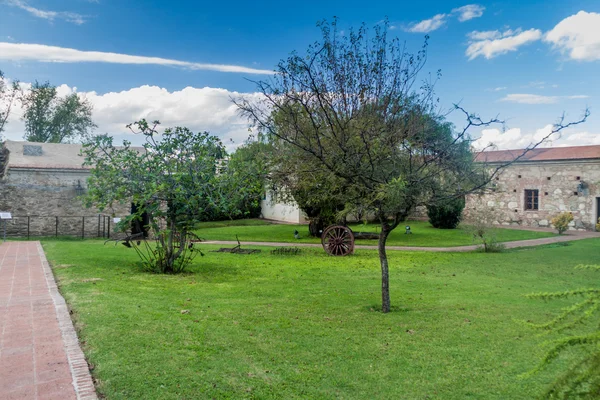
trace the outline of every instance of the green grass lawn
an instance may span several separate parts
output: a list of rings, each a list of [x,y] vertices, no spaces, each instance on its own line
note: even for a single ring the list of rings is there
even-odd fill
[[[375,250],[359,250],[352,256],[339,258],[326,256],[321,249],[304,249],[301,256],[274,256],[265,247],[261,254],[241,255],[209,252],[197,259],[189,273],[176,276],[162,276],[139,272],[134,252],[122,246],[103,245],[101,241],[70,242],[48,241],[43,244],[62,291],[73,311],[73,316],[101,394],[111,399],[531,399],[540,394],[567,360],[562,359],[551,369],[529,378],[518,378],[536,365],[545,352],[541,344],[550,337],[540,337],[520,320],[545,321],[569,302],[563,300],[547,302],[525,298],[524,294],[594,286],[598,281],[597,272],[572,269],[577,264],[600,264],[600,239],[591,239],[572,243],[514,250],[496,254],[463,253],[389,252],[393,312],[385,315],[377,311],[380,303],[380,273]],[[219,247],[203,245],[205,251]]]
[[[309,237],[307,225],[274,224],[261,220],[235,220],[233,221],[200,223],[196,232],[199,236],[207,240],[221,240],[236,241],[236,234],[241,241],[320,243],[320,238]],[[448,247],[470,245],[475,244],[465,225],[453,230],[435,229],[426,221],[409,221],[413,234],[405,235],[404,223],[390,234],[387,244],[399,246]],[[502,242],[531,239],[554,236],[551,232],[540,232],[497,228],[492,230],[496,235],[498,241]],[[379,226],[374,224],[352,224],[351,228],[356,232],[378,232]],[[357,244],[377,245],[375,240],[358,240]],[[294,239],[294,230],[300,231],[300,239]]]

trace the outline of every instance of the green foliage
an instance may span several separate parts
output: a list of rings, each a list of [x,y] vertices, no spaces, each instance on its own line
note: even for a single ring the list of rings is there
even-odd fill
[[[51,85],[47,82],[41,83],[36,81],[32,86],[29,92],[23,96],[22,101],[24,109],[23,119],[25,123],[25,131],[24,140],[34,142],[66,143],[77,140],[83,140],[89,137],[96,126],[92,120],[92,105],[88,100],[80,98],[75,92],[62,98],[58,96],[56,87]]]
[[[589,288],[559,292],[531,294],[527,297],[544,300],[565,299],[576,297],[582,298],[574,304],[565,308],[555,317],[546,323],[538,324],[529,324],[534,328],[548,332],[569,332],[565,337],[551,342],[551,347],[537,367],[528,374],[529,375],[539,372],[557,360],[564,353],[576,353],[579,357],[565,372],[556,379],[548,390],[543,394],[542,398],[571,399],[596,399],[600,397],[600,330],[598,325],[600,318],[600,288]],[[600,271],[600,265],[578,265],[576,269]]]
[[[230,209],[236,210],[235,216],[241,216],[245,218],[259,218],[261,211],[261,207],[260,203],[264,193],[268,171],[268,165],[269,149],[266,144],[256,141],[251,141],[237,148],[235,152],[230,156],[227,166],[226,173],[230,175],[230,179],[238,183],[236,192],[232,193],[231,201],[233,205]],[[211,221],[216,221],[232,217],[232,215],[216,214],[209,217]]]
[[[600,233],[600,218],[598,218],[598,220],[595,226],[596,231],[599,231]]]
[[[433,227],[443,229],[456,229],[462,218],[462,213],[465,206],[465,200],[463,196],[456,198],[452,198],[445,200],[441,200],[427,205],[427,213],[429,220]]]
[[[192,242],[196,237],[192,230],[197,222],[204,220],[215,212],[233,217],[242,213],[238,208],[239,202],[232,200],[236,191],[241,191],[245,183],[238,175],[228,173],[222,161],[226,156],[225,148],[218,138],[206,132],[195,133],[186,128],[178,127],[165,129],[158,140],[157,121],[150,125],[144,119],[131,125],[147,140],[142,148],[133,148],[126,140],[121,148],[113,145],[113,138],[107,135],[98,136],[84,146],[85,164],[93,166],[85,200],[88,205],[95,205],[101,210],[108,210],[114,203],[136,204],[135,212],[121,221],[117,227],[126,232],[134,221],[141,221],[145,213],[149,219],[149,228],[153,233],[156,240],[155,247],[146,245],[138,249],[136,240],[131,241],[143,261],[145,268],[162,273],[174,273],[183,271],[197,253]]]
[[[552,224],[558,232],[560,234],[564,233],[568,229],[569,225],[569,223],[573,221],[574,218],[572,214],[568,212],[564,212],[555,216],[551,221]]]

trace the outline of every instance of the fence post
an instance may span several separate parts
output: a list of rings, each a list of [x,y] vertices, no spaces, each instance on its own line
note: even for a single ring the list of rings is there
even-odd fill
[[[97,232],[97,236],[99,239],[100,235],[100,214],[98,214],[98,219]]]
[[[27,240],[30,240],[30,216],[27,216]]]
[[[82,239],[86,238],[85,237],[85,216],[83,216],[82,219]]]
[[[56,227],[55,227],[56,229],[55,236],[58,237],[58,229],[59,221],[58,216],[54,217],[56,218]]]
[[[108,221],[107,237],[109,240],[110,238],[110,226],[111,222],[110,217],[107,217]]]

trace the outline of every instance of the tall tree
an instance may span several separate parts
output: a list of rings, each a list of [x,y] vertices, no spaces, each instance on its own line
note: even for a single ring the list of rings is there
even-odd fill
[[[156,243],[148,243],[140,236],[124,242],[136,249],[147,269],[155,272],[174,273],[183,271],[197,253],[192,240],[197,238],[193,232],[195,224],[216,209],[219,213],[234,216],[239,212],[231,198],[244,184],[235,177],[221,171],[222,160],[226,157],[225,149],[219,139],[206,132],[194,132],[182,127],[169,128],[159,135],[157,121],[151,124],[144,120],[134,123],[131,129],[145,137],[144,149],[130,147],[130,142],[124,142],[121,147],[114,146],[112,137],[100,134],[84,144],[85,163],[93,167],[88,181],[87,204],[96,206],[101,210],[109,208],[115,203],[134,203],[132,214],[121,221],[119,227],[125,231],[137,221],[147,220],[147,227],[156,239]]]
[[[60,97],[55,86],[51,86],[48,82],[40,83],[36,81],[32,86],[29,92],[23,96],[25,131],[24,140],[35,142],[66,143],[85,139],[89,137],[96,126],[92,120],[92,104],[87,100],[81,98],[75,93]]]
[[[0,69],[0,135],[4,130],[4,128],[8,121],[12,108],[17,100],[21,92],[20,87],[18,81],[9,82],[5,77],[2,71]]]
[[[433,198],[439,200],[458,197],[482,188],[495,175],[475,165],[467,132],[470,128],[500,121],[493,120],[485,122],[476,116],[466,113],[467,122],[462,130],[457,130],[438,113],[438,101],[434,93],[435,79],[428,79],[419,85],[418,81],[427,57],[427,43],[415,54],[407,53],[404,46],[397,38],[388,39],[388,21],[376,26],[372,35],[364,25],[341,36],[335,21],[319,23],[323,40],[310,45],[305,55],[294,53],[278,64],[277,73],[271,80],[255,82],[263,100],[256,102],[242,98],[234,100],[242,112],[266,135],[296,148],[306,164],[319,171],[317,176],[332,177],[322,183],[335,182],[335,188],[343,187],[347,212],[361,207],[377,218],[382,227],[378,247],[382,278],[382,312],[390,312],[389,267],[386,251],[386,242],[390,233],[405,220],[416,206],[430,204]],[[552,129],[554,133],[565,127],[561,124]]]

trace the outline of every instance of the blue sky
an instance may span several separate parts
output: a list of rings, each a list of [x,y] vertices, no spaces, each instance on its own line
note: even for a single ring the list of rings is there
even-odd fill
[[[0,0],[0,68],[10,78],[27,82],[48,80],[66,92],[75,90],[93,101],[99,131],[123,136],[125,124],[141,117],[160,119],[167,125],[186,125],[194,129],[207,130],[238,143],[249,133],[229,102],[230,95],[253,92],[255,86],[247,80],[266,78],[265,71],[272,70],[277,62],[294,50],[301,52],[320,35],[315,22],[337,16],[343,29],[365,22],[370,27],[387,16],[391,25],[390,33],[406,41],[408,48],[417,51],[427,33],[430,37],[428,70],[443,70],[437,92],[445,108],[459,101],[462,106],[485,117],[499,116],[507,121],[509,131],[489,130],[484,133],[484,139],[493,141],[503,148],[522,147],[541,133],[565,111],[568,118],[577,118],[586,106],[593,112],[587,123],[567,132],[554,145],[600,144],[600,1],[501,1],[472,3],[468,1],[393,2],[307,1],[301,3],[263,2],[134,1],[120,0]],[[4,135],[17,140],[23,133],[17,110]],[[448,117],[459,126],[463,122],[459,114]],[[475,130],[470,133],[478,138],[483,132]]]

